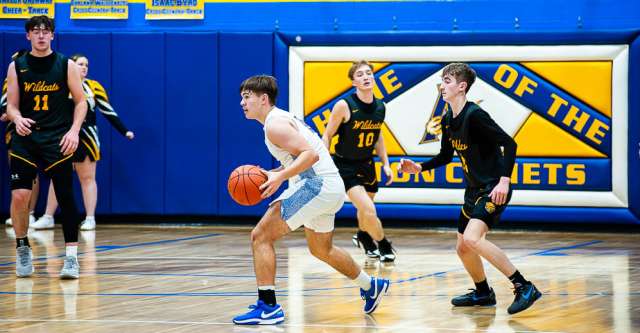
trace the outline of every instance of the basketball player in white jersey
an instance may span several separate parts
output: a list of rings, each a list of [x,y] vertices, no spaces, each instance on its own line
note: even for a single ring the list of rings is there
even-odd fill
[[[267,324],[276,324],[284,322],[284,312],[275,297],[275,278],[276,262],[274,244],[277,240],[304,225],[309,250],[316,257],[325,262],[350,279],[361,288],[361,297],[365,300],[364,313],[373,313],[389,286],[389,280],[370,277],[358,266],[347,252],[332,244],[335,213],[341,208],[344,200],[344,186],[337,169],[332,160],[320,137],[301,121],[288,112],[274,107],[278,90],[275,78],[267,75],[257,75],[247,79],[240,85],[241,105],[247,119],[255,119],[264,126],[266,145],[272,155],[281,163],[281,167],[267,172],[268,179],[261,187],[262,197],[267,198],[276,192],[285,180],[290,180],[290,186],[276,199],[270,205],[267,211],[251,233],[254,267],[258,289],[258,302],[250,306],[248,312],[234,318],[233,323],[246,325]]]

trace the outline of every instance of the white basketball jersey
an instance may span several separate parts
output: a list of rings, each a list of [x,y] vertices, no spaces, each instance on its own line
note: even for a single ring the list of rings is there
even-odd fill
[[[291,180],[295,182],[301,178],[309,178],[315,176],[339,176],[338,170],[333,161],[329,153],[318,134],[309,128],[305,123],[288,112],[274,107],[268,114],[265,120],[264,126],[265,134],[265,142],[268,149],[273,156],[285,167],[290,166],[295,159],[289,152],[278,147],[269,141],[266,134],[266,129],[270,122],[278,118],[284,118],[293,124],[318,155],[319,159],[312,167],[299,174],[299,177],[293,177]]]

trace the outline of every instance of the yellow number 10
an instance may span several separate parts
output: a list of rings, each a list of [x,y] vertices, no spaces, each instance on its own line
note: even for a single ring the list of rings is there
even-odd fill
[[[368,147],[372,145],[373,144],[374,134],[375,133],[371,132],[369,134],[368,132],[365,139],[365,133],[360,133],[359,136],[359,142],[357,147],[361,148],[365,146]]]
[[[34,103],[35,101],[34,111],[47,111],[49,110],[48,105],[48,95],[42,95],[38,95],[34,96]]]

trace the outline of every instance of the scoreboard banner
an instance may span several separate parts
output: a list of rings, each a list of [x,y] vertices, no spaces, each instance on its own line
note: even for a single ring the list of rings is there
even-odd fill
[[[558,45],[554,46],[451,46],[417,47],[289,47],[289,91],[291,112],[302,118],[319,133],[323,133],[334,104],[355,91],[346,73],[353,60],[365,59],[373,63],[376,81],[375,95],[386,102],[387,114],[382,131],[394,174],[394,183],[389,186],[381,186],[376,202],[406,203],[461,204],[463,197],[463,172],[457,156],[449,165],[415,175],[397,173],[399,158],[407,157],[420,162],[437,155],[440,148],[440,133],[433,130],[448,107],[439,94],[442,67],[451,62],[466,62],[477,72],[477,79],[466,97],[477,103],[518,143],[517,158],[512,177],[514,192],[511,204],[529,206],[608,207],[628,207],[627,121],[628,117],[628,45]],[[384,183],[382,167],[378,160],[376,167],[379,180]]]

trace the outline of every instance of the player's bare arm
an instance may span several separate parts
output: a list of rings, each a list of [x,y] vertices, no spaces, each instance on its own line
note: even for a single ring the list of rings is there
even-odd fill
[[[79,140],[78,135],[87,112],[87,105],[85,96],[82,87],[82,82],[78,66],[71,60],[68,61],[68,86],[75,104],[74,111],[73,123],[70,130],[64,135],[60,143],[62,154],[67,155],[73,153],[77,149]]]
[[[322,137],[323,142],[326,148],[330,149],[331,142],[332,138],[335,134],[342,123],[349,121],[350,114],[347,102],[344,100],[340,100],[335,104],[333,108],[327,125]]]
[[[383,170],[387,179],[385,185],[389,185],[393,182],[392,171],[390,167],[388,156],[384,140],[382,133],[379,136],[377,141],[375,145],[375,149],[378,156],[383,164]]]
[[[35,121],[29,118],[23,118],[18,107],[19,103],[19,85],[17,80],[17,76],[15,68],[15,63],[12,61],[8,68],[7,75],[7,114],[9,119],[15,124],[17,133],[22,136],[31,135],[31,125],[35,123]]]
[[[270,123],[266,128],[266,134],[268,139],[274,144],[290,153],[291,155],[296,156],[296,160],[288,167],[276,172],[267,172],[268,180],[259,188],[262,192],[262,197],[265,198],[275,193],[284,181],[306,170],[319,160],[318,155],[299,132],[292,122],[284,119],[278,119]]]

